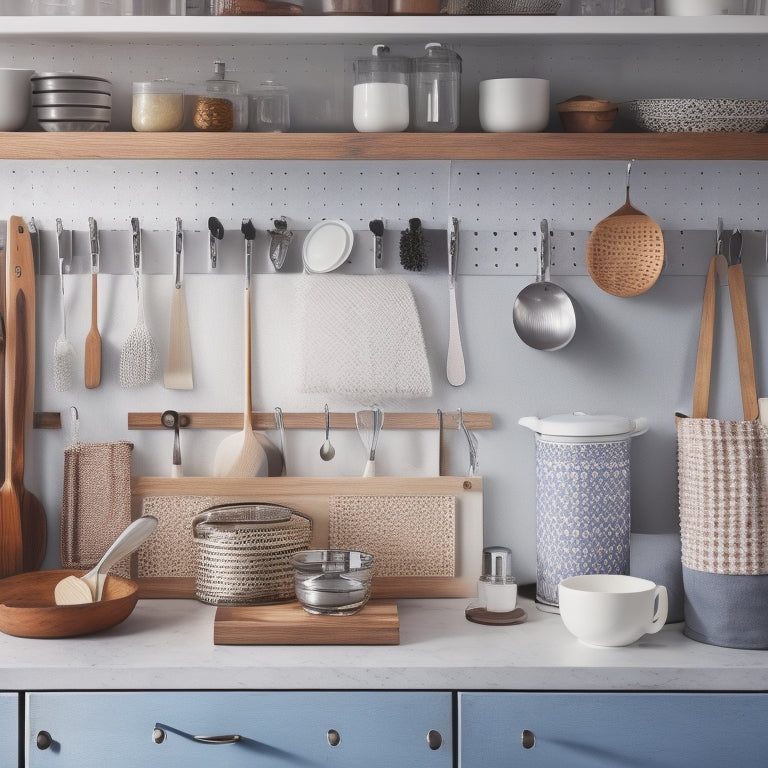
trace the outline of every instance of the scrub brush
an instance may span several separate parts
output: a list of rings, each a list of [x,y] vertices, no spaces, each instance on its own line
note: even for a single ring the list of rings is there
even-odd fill
[[[402,231],[400,238],[400,262],[403,268],[410,271],[420,272],[426,267],[427,259],[425,240],[420,218],[411,218],[409,221],[409,228]]]

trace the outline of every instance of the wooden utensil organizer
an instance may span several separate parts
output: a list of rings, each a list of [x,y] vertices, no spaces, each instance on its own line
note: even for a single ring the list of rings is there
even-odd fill
[[[160,521],[156,534],[134,555],[130,573],[140,583],[140,598],[189,598],[195,595],[194,563],[195,557],[190,521],[195,512],[213,503],[250,501],[283,504],[309,516],[313,522],[312,548],[327,548],[329,544],[329,526],[331,499],[338,496],[403,498],[449,496],[455,499],[453,532],[455,544],[453,575],[445,576],[425,576],[411,575],[374,577],[373,598],[448,597],[474,597],[482,564],[483,528],[482,478],[478,477],[433,477],[321,478],[287,477],[238,479],[203,477],[169,478],[135,476],[132,480],[132,517],[139,517],[148,502],[156,507],[145,510],[157,516]]]

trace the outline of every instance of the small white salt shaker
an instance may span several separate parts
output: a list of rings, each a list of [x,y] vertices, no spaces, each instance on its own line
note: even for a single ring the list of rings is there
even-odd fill
[[[478,583],[478,596],[480,604],[489,612],[500,613],[513,611],[516,607],[517,601],[517,584],[512,572],[512,553],[509,548],[501,546],[484,547],[483,554],[483,571]]]

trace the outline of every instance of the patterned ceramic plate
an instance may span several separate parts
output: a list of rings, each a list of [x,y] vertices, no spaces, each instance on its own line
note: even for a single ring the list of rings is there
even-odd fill
[[[643,129],[656,132],[760,132],[768,125],[768,100],[756,99],[686,99],[666,98],[664,99],[643,99],[625,102],[620,105],[622,114]]]

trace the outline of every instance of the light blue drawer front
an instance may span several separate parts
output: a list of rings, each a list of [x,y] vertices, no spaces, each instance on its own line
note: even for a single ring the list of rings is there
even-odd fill
[[[581,693],[559,694],[537,693],[459,693],[459,768],[545,767],[550,768],[678,768],[685,765],[700,768],[730,768],[768,765],[768,694],[721,694]]]
[[[191,692],[81,693],[27,693],[26,749],[30,768],[134,768],[215,768],[311,766],[367,766],[371,768],[452,768],[452,698],[450,693],[412,692]],[[240,739],[231,743],[206,743],[193,737],[224,737],[232,735]]]
[[[0,768],[17,768],[19,764],[19,693],[0,693]]]

